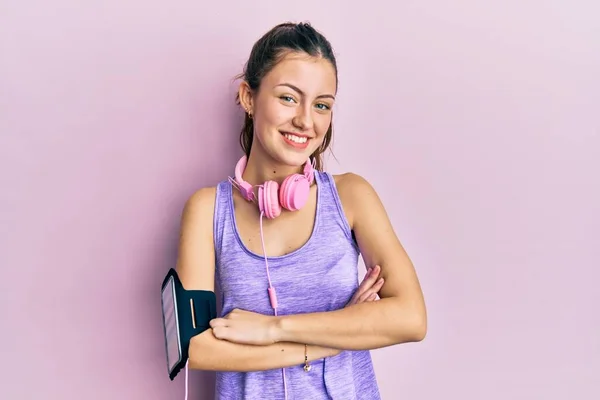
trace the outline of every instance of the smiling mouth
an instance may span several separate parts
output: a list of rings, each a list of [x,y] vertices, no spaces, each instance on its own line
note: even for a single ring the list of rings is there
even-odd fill
[[[282,132],[282,135],[287,139],[292,142],[299,144],[306,144],[309,138],[305,136],[299,136],[292,134],[284,132]]]

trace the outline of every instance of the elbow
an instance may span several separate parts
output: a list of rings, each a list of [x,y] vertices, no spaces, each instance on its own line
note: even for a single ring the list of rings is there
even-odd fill
[[[421,297],[410,303],[412,303],[410,315],[411,315],[410,321],[411,342],[420,342],[424,340],[427,334],[428,328],[428,319],[426,306],[421,295]]]
[[[420,342],[424,340],[426,336],[427,332],[427,321],[426,317],[420,313],[416,313],[411,320],[407,327],[404,341],[409,342]]]
[[[398,323],[395,330],[396,334],[394,339],[397,344],[403,343],[420,342],[424,340],[427,334],[427,315],[425,310],[421,308],[415,308],[415,309],[408,311],[404,309],[401,313],[402,317],[397,318]]]
[[[415,320],[412,324],[411,328],[412,334],[412,342],[420,342],[424,340],[427,334],[427,318],[424,312],[419,314],[415,316]]]

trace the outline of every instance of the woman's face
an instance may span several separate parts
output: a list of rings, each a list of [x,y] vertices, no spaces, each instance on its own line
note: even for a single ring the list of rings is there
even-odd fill
[[[254,124],[254,142],[252,147],[259,145],[264,153],[275,162],[291,166],[299,166],[305,163],[310,155],[321,145],[332,120],[332,111],[336,90],[336,74],[333,66],[327,59],[311,57],[305,54],[291,53],[284,58],[263,78],[258,92],[252,96],[250,108]]]

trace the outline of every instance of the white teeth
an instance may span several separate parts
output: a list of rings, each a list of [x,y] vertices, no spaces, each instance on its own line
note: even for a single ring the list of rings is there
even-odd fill
[[[308,139],[305,137],[299,137],[294,135],[288,134],[283,135],[288,139],[296,143],[302,144],[303,143],[307,142]]]

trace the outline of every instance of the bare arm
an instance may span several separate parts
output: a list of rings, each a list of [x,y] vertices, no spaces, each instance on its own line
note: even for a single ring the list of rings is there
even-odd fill
[[[355,234],[366,265],[380,269],[384,282],[379,293],[381,301],[360,303],[338,310],[325,312],[269,317],[242,310],[234,310],[223,318],[218,318],[210,322],[216,337],[237,343],[256,344],[270,344],[280,342],[296,342],[347,350],[373,349],[401,343],[420,341],[426,335],[427,323],[425,303],[413,265],[396,235],[379,197],[369,183],[359,176],[347,173],[338,180],[337,185],[346,215]]]
[[[276,340],[308,343],[343,349],[372,349],[407,342],[421,341],[425,336],[427,327],[426,309],[423,296],[416,273],[411,261],[397,237],[385,210],[377,194],[370,184],[360,176],[353,174],[346,174],[339,178],[338,188],[347,217],[354,232],[366,266],[381,266],[381,274],[385,282],[379,293],[382,301],[358,304],[351,307],[329,312],[278,317],[277,324]]]
[[[285,316],[280,317],[277,321],[276,340],[298,342],[344,349],[372,349],[407,342],[421,341],[425,337],[427,326],[426,309],[423,296],[417,276],[411,261],[397,237],[385,210],[377,194],[370,184],[360,176],[352,174],[346,174],[339,178],[338,188],[347,217],[354,232],[366,266],[381,266],[381,274],[385,282],[379,293],[382,301],[358,304],[351,307],[330,312]]]
[[[214,335],[210,329],[191,339],[190,348],[190,368],[195,369],[217,371],[234,371],[238,372],[259,371],[283,368],[304,364],[304,345],[293,343],[278,343],[264,346],[258,345],[240,344],[218,339]],[[318,359],[336,355],[340,351],[316,346],[309,345],[307,352],[309,362]]]
[[[215,261],[213,234],[213,217],[216,192],[214,188],[206,188],[198,191],[187,202],[183,212],[179,245],[178,259],[176,269],[185,289],[214,291]],[[191,339],[189,350],[189,364],[192,369],[231,371],[258,371],[300,365],[304,362],[304,345],[295,343],[279,343],[267,346],[246,345],[229,342],[218,339],[213,335],[213,331],[210,329]],[[308,353],[309,361],[339,354],[338,350],[324,348],[317,346],[309,346]]]

